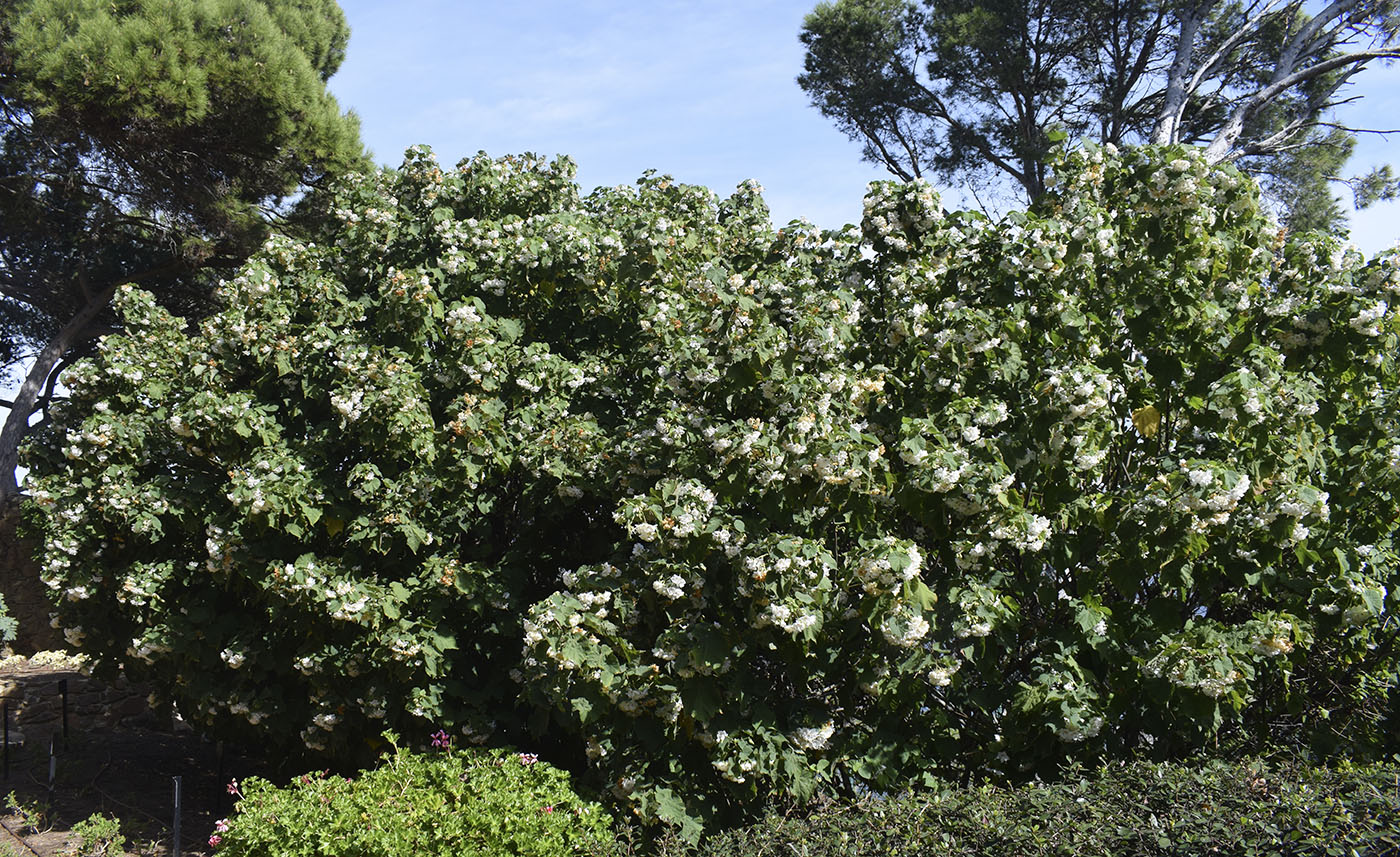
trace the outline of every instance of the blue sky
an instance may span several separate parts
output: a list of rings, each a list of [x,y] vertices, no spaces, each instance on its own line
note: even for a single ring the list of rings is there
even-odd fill
[[[632,182],[648,168],[725,193],[747,177],[759,180],[778,224],[802,216],[828,228],[859,220],[865,183],[890,176],[860,159],[860,148],[811,107],[794,80],[801,68],[800,24],[817,0],[649,0],[530,0],[514,5],[443,0],[340,0],[353,31],[346,61],[330,85],[343,106],[360,114],[363,135],[379,162],[396,166],[405,146],[429,143],[446,165],[482,150],[494,155],[526,151],[573,156],[583,188]],[[1344,117],[1352,125],[1400,125],[1400,67],[1370,69],[1355,92],[1365,95]],[[1353,240],[1370,255],[1400,239],[1400,203],[1387,203],[1353,217]],[[1365,139],[1349,167],[1352,172],[1400,158],[1400,135]],[[947,207],[970,205],[956,189],[943,189]]]

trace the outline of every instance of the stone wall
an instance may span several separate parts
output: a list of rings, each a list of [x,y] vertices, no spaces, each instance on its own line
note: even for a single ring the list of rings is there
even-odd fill
[[[18,639],[11,645],[15,651],[26,654],[62,648],[64,644],[59,632],[51,628],[49,617],[52,608],[47,587],[40,581],[38,565],[33,558],[34,545],[30,540],[21,538],[17,531],[21,517],[18,501],[0,510],[0,593],[4,598],[8,613],[18,621]]]
[[[45,742],[53,735],[61,736],[63,701],[60,683],[67,681],[69,736],[131,726],[160,727],[159,719],[149,708],[146,688],[128,683],[122,676],[110,686],[83,673],[81,660],[56,652],[43,652],[31,658],[17,656],[0,660],[0,699],[9,704],[11,741]],[[168,717],[163,725],[169,729]]]

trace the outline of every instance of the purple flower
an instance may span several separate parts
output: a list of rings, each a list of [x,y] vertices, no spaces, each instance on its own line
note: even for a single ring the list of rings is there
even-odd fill
[[[451,744],[451,738],[445,730],[440,730],[431,736],[432,742],[432,746],[436,749],[441,749],[445,750],[450,748]]]

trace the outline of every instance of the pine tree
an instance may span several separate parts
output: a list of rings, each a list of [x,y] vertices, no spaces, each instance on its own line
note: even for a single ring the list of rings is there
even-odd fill
[[[317,188],[329,178],[365,161],[355,116],[342,113],[325,85],[343,59],[349,29],[335,0],[20,0],[0,4],[0,358],[9,369],[30,365],[0,433],[0,502],[15,497],[18,448],[36,414],[43,418],[62,369],[117,324],[109,306],[115,288],[128,281],[153,291],[167,307],[192,318],[212,308],[212,282],[259,246],[272,223],[294,224],[314,208]]]

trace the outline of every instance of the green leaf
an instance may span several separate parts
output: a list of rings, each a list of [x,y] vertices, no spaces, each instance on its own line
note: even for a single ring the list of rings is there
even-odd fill
[[[1382,615],[1384,606],[1384,596],[1380,590],[1368,587],[1361,590],[1361,595],[1362,599],[1373,615]]]
[[[719,711],[723,700],[723,696],[720,690],[712,681],[705,679],[696,679],[686,685],[684,693],[685,701],[695,719],[703,723],[711,720]]]
[[[920,613],[927,613],[932,611],[938,599],[936,594],[920,579],[916,579],[904,582],[904,597],[907,602],[918,607]]]
[[[655,788],[652,793],[656,803],[658,817],[680,827],[680,834],[683,840],[692,845],[697,845],[703,832],[700,820],[689,813],[684,802],[668,787]]]
[[[1133,411],[1132,416],[1132,422],[1141,436],[1148,439],[1155,437],[1161,424],[1162,414],[1154,405],[1148,405]]]

